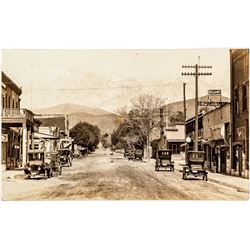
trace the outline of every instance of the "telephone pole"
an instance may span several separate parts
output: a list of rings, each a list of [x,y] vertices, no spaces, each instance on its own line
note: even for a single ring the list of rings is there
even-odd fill
[[[183,86],[183,97],[184,101],[183,99],[184,116],[184,127],[185,143],[185,163],[187,160],[187,149],[186,134],[186,94],[185,87],[186,89],[186,84],[184,81]]]
[[[211,69],[212,67],[213,66],[208,66],[196,64],[194,65],[182,65],[182,68],[195,69],[195,72],[182,72],[182,76],[194,76],[195,78],[195,135],[194,139],[195,143],[195,147],[194,150],[197,151],[198,151],[198,80],[199,76],[205,76],[212,75],[212,73],[210,72],[199,72],[200,69]]]

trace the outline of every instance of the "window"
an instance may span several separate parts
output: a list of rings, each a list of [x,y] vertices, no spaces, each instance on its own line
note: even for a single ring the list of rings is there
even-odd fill
[[[15,102],[13,98],[12,103],[12,108],[15,108]]]
[[[9,95],[8,100],[8,108],[11,108],[11,99]]]
[[[242,88],[242,111],[246,111],[247,109],[247,90],[246,85],[243,85]]]
[[[5,108],[5,97],[6,96],[2,95],[2,108]]]
[[[239,109],[238,111],[239,103],[238,89],[235,89],[234,92],[234,113],[238,113]]]
[[[179,154],[180,152],[180,145],[178,144],[172,144],[171,147],[172,154]]]

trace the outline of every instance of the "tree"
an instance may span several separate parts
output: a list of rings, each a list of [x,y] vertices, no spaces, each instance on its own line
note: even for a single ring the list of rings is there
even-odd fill
[[[94,151],[97,147],[100,141],[100,129],[96,126],[86,122],[78,122],[70,131],[70,135],[74,140],[75,143],[83,147],[87,147],[89,150]]]
[[[108,133],[104,133],[106,134],[102,135],[101,140],[102,145],[104,148],[108,148],[110,145],[110,138]]]
[[[159,127],[160,118],[159,115],[159,111],[160,107],[163,107],[164,103],[165,102],[161,99],[152,95],[142,95],[137,98],[133,100],[132,105],[133,109],[132,110],[132,114],[130,114],[133,120],[135,120],[139,127],[140,127],[141,135],[143,139],[144,147],[148,146],[149,140],[149,136],[151,132],[154,128]]]
[[[151,132],[154,128],[159,127],[160,118],[159,115],[159,110],[164,104],[163,100],[157,97],[150,95],[141,95],[132,101],[132,107],[130,111],[126,116],[123,111],[123,117],[124,121],[112,135],[111,139],[114,146],[119,142],[123,142],[125,146],[131,147],[135,147],[135,144],[137,147],[146,148],[149,143],[149,136]]]

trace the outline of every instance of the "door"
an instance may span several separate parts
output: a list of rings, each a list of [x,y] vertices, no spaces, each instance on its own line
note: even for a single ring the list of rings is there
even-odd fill
[[[227,151],[226,147],[221,147],[220,150],[220,161],[221,167],[220,165],[221,173],[226,173],[226,169],[227,155]]]
[[[239,176],[241,176],[242,170],[242,146],[238,146],[238,160],[239,172]]]

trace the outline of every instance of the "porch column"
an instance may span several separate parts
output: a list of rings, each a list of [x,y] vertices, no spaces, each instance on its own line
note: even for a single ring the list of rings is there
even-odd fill
[[[31,131],[31,149],[34,149],[34,131]]]
[[[27,130],[26,123],[23,123],[22,126],[22,167],[25,167],[27,159]]]

